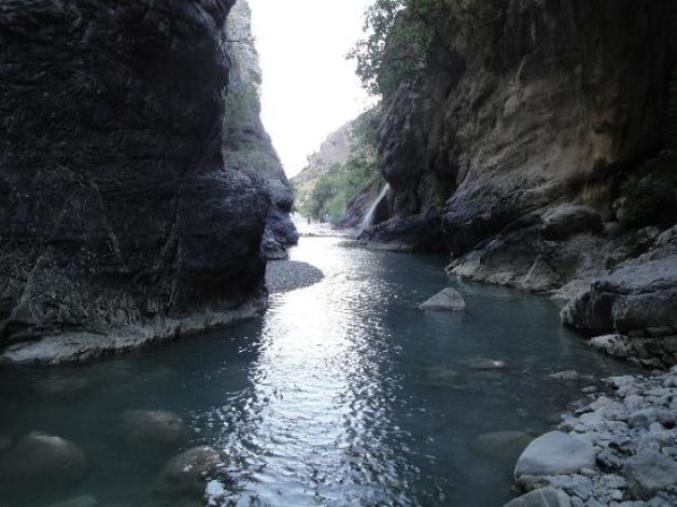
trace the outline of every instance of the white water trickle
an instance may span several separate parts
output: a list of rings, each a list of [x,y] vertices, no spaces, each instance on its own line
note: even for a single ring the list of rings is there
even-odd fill
[[[359,226],[359,233],[361,233],[371,226],[373,225],[373,221],[374,215],[378,207],[381,202],[386,196],[389,189],[390,189],[389,184],[386,184],[382,189],[379,194],[369,207]]]

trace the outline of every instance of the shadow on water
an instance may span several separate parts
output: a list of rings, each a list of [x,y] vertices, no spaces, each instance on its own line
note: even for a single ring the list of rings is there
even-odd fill
[[[231,483],[224,501],[280,505],[332,505],[363,504],[496,506],[509,499],[512,467],[527,437],[547,430],[558,413],[592,381],[552,380],[550,373],[571,369],[600,378],[630,369],[591,352],[580,339],[559,325],[558,310],[549,300],[509,290],[476,285],[456,285],[466,298],[467,310],[462,313],[422,313],[417,305],[452,282],[443,273],[444,258],[340,248],[336,238],[304,238],[291,260],[312,263],[326,275],[320,284],[271,296],[269,311],[261,318],[234,327],[110,361],[76,368],[0,370],[0,399],[3,407],[0,434],[18,438],[36,429],[75,441],[89,456],[86,478],[71,490],[56,492],[46,484],[0,496],[9,505],[43,505],[79,494],[92,494],[104,504],[161,505],[153,490],[157,476],[174,452],[205,443],[225,452]],[[130,446],[120,424],[121,414],[130,409],[172,410],[190,426],[190,440],[170,453],[150,454],[141,441]],[[495,444],[491,433],[519,430],[519,445]],[[505,361],[506,369],[478,369],[487,359]]]

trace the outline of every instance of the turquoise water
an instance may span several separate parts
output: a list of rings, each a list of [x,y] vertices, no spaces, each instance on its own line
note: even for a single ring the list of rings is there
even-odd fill
[[[69,490],[42,483],[0,492],[0,505],[45,505],[81,494],[94,495],[101,505],[199,505],[204,502],[166,501],[155,492],[156,478],[168,459],[182,449],[207,444],[225,452],[228,480],[223,505],[424,505],[497,506],[511,498],[511,474],[519,449],[500,452],[478,446],[477,437],[488,432],[519,430],[536,434],[550,429],[555,415],[594,381],[567,381],[550,379],[550,373],[572,369],[599,377],[628,371],[628,367],[591,352],[579,337],[560,327],[557,307],[544,298],[487,286],[454,284],[443,273],[444,258],[382,252],[342,247],[336,238],[304,238],[291,258],[319,266],[326,278],[315,286],[271,296],[270,309],[263,317],[228,329],[96,364],[76,368],[0,370],[1,434],[18,438],[35,429],[73,440],[87,453],[87,472],[83,480]],[[168,454],[149,452],[142,443],[127,444],[120,424],[121,414],[128,409],[170,410],[180,415],[190,429],[190,440]],[[423,313],[416,306],[448,284],[463,292],[468,306],[463,314]],[[472,369],[473,358],[504,360],[508,368],[494,371]]]

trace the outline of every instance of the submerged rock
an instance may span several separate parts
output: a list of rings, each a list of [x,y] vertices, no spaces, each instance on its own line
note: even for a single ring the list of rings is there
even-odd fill
[[[12,437],[8,435],[0,434],[0,452],[1,452],[11,447],[13,443],[13,441]]]
[[[536,476],[565,474],[575,472],[583,468],[594,466],[595,460],[595,455],[592,445],[588,442],[559,431],[552,431],[532,441],[519,458],[514,473],[516,478],[526,475]]]
[[[134,410],[128,410],[123,413],[122,418],[122,429],[127,440],[135,444],[146,445],[168,448],[177,447],[186,437],[186,429],[182,419],[176,414],[166,411]]]
[[[549,487],[545,487],[533,491],[511,501],[504,505],[504,507],[569,507],[572,505],[569,496],[560,490]]]
[[[37,392],[43,395],[50,396],[60,396],[81,391],[87,388],[88,382],[85,378],[79,377],[67,377],[56,374],[54,375],[49,375],[45,378],[42,378],[35,383],[34,387]]]
[[[508,367],[507,363],[502,360],[498,360],[480,357],[466,359],[462,362],[469,368],[475,370],[498,370],[507,369]]]
[[[431,311],[457,311],[464,310],[466,306],[465,301],[460,292],[452,288],[446,288],[441,291],[420,305],[420,310]]]
[[[224,465],[224,457],[211,447],[202,446],[193,448],[173,458],[165,467],[158,481],[157,490],[161,495],[172,497],[188,497],[202,499],[207,483],[217,475],[219,471]]]
[[[425,375],[425,385],[431,387],[435,387],[455,389],[461,389],[462,387],[459,373],[449,368],[438,366],[426,368]]]
[[[96,507],[100,505],[99,501],[94,496],[88,495],[81,495],[60,502],[48,505],[47,507]]]
[[[516,456],[522,452],[532,439],[532,437],[523,431],[499,431],[497,432],[486,433],[477,437],[475,444],[476,448],[485,454],[491,456],[499,456],[503,458],[507,457]]]
[[[0,484],[13,487],[28,487],[46,483],[53,483],[55,487],[61,488],[72,485],[82,478],[86,470],[87,461],[84,452],[75,444],[60,437],[38,432],[32,432],[20,440],[15,445],[0,453]]]

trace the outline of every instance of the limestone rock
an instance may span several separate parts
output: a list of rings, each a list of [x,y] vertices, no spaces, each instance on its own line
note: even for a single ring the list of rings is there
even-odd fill
[[[504,507],[569,507],[572,505],[569,496],[560,490],[549,487],[545,487],[533,491],[511,501],[504,505]]]
[[[523,475],[530,475],[535,476],[564,474],[578,471],[583,468],[593,466],[595,462],[595,455],[591,444],[583,440],[558,431],[554,431],[546,434],[532,441],[519,458],[514,473],[517,478]]]
[[[625,474],[628,481],[628,485],[630,490],[636,498],[647,500],[653,497],[657,492],[661,490],[677,484],[677,461],[666,456],[656,451],[645,451],[639,453],[627,462],[625,469]]]
[[[441,291],[420,305],[420,309],[428,311],[455,311],[464,310],[466,306],[465,301],[461,293],[454,289],[450,288],[446,288]]]

